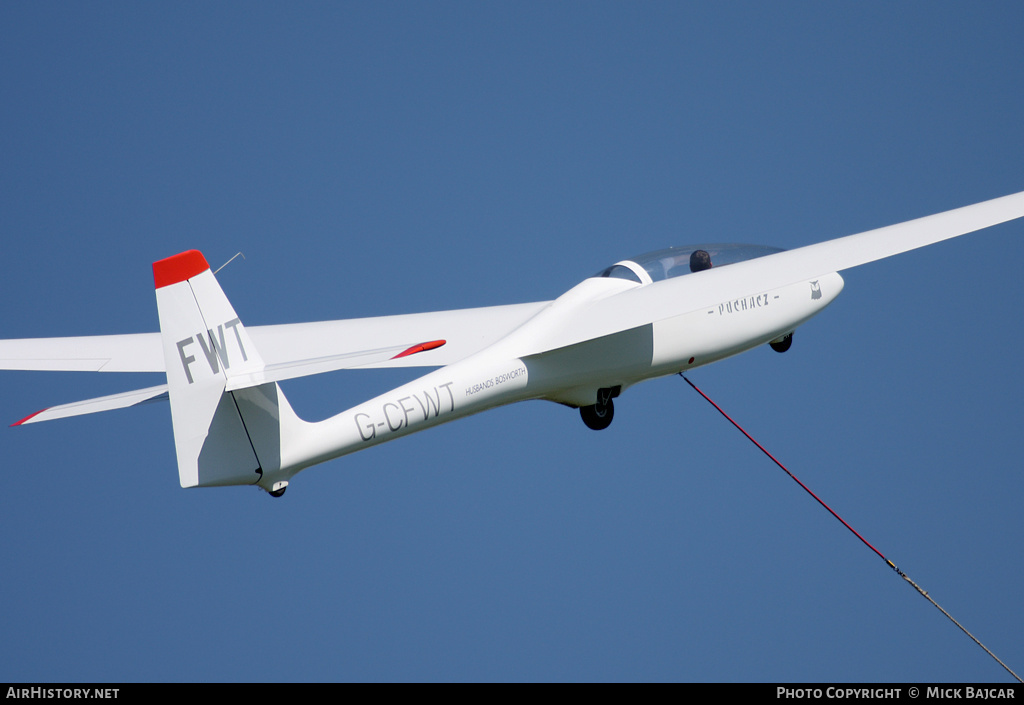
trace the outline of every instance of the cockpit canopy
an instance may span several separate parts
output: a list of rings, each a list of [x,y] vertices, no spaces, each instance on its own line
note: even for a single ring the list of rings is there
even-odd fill
[[[700,254],[693,259],[696,270],[691,270],[691,256],[696,252],[701,250],[710,255],[711,267],[719,267],[780,252],[783,248],[743,244],[702,244],[663,249],[640,255],[617,263],[597,273],[593,277],[618,278],[643,284],[655,282],[700,271]]]

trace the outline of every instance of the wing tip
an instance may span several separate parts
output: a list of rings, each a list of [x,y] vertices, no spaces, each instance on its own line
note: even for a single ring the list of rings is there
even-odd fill
[[[209,269],[209,265],[200,251],[196,250],[189,250],[153,263],[154,282],[156,290],[191,278]]]
[[[446,344],[446,340],[435,340],[422,343],[412,346],[390,358],[392,360],[412,355],[441,347]]]
[[[43,409],[29,415],[18,421],[10,425],[10,427],[15,427],[26,424],[32,419],[48,409]]]

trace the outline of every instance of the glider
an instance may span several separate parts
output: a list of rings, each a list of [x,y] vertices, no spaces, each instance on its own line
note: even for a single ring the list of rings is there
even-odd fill
[[[200,251],[187,251],[153,263],[160,333],[0,341],[0,369],[167,373],[164,385],[43,409],[14,426],[169,399],[181,487],[255,485],[275,496],[283,494],[293,476],[307,467],[487,409],[529,399],[543,399],[578,408],[587,427],[600,430],[612,423],[615,397],[639,381],[694,369],[767,343],[781,353],[788,349],[795,329],[825,308],[844,288],[840,271],[1024,216],[1024,191],[943,213],[787,251],[754,245],[700,245],[665,249],[618,262],[589,277],[554,301],[373,318],[253,327],[243,326]],[[342,369],[420,366],[439,369],[318,423],[303,422],[292,409],[278,384],[283,380]]]

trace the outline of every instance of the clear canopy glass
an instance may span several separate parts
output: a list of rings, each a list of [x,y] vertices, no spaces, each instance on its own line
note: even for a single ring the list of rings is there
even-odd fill
[[[667,248],[643,254],[615,264],[597,273],[594,277],[608,277],[624,279],[642,284],[659,281],[700,271],[702,256],[698,255],[694,261],[695,270],[691,268],[691,257],[695,251],[704,250],[710,257],[711,267],[719,267],[780,252],[782,248],[756,245],[728,243],[730,244],[701,244]],[[643,280],[648,277],[650,282]]]

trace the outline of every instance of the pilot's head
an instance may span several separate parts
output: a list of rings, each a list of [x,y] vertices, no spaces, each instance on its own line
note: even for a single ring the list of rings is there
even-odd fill
[[[712,264],[710,256],[707,251],[698,249],[693,252],[690,257],[690,268],[691,272],[698,272],[711,268]]]

